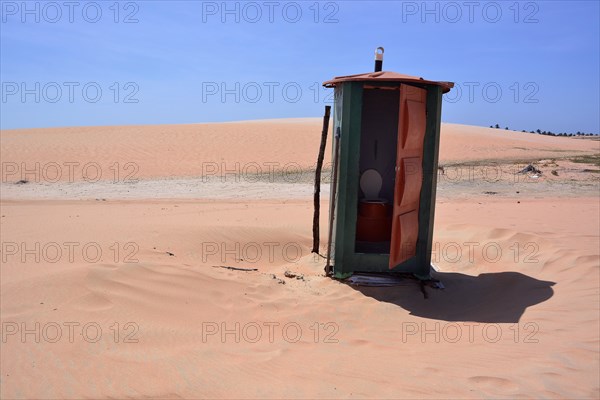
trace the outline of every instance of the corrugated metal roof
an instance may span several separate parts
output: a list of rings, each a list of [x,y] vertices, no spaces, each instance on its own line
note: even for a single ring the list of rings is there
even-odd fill
[[[441,86],[445,94],[447,92],[454,87],[454,82],[434,81],[426,80],[422,78],[389,71],[380,71],[378,72],[374,72],[336,77],[323,83],[323,86],[330,88],[336,86],[336,84],[343,82],[357,81],[368,82],[387,81],[412,83],[429,84]]]

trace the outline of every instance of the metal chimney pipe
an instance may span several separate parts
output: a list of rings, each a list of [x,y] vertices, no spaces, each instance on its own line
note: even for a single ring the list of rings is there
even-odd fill
[[[383,60],[384,48],[382,47],[378,47],[375,52],[375,63],[374,72],[378,72],[382,71]]]

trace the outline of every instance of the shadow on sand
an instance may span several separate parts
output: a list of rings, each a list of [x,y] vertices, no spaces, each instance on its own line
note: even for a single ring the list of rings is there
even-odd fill
[[[408,310],[413,315],[425,318],[456,322],[509,323],[518,323],[527,307],[543,302],[551,298],[554,292],[552,288],[554,282],[542,281],[517,272],[502,272],[498,273],[484,273],[477,276],[473,276],[457,273],[434,273],[433,277],[440,280],[446,288],[442,290],[426,287],[429,298],[425,299],[418,284],[397,287],[378,287],[350,286],[365,295],[380,301],[394,304]]]

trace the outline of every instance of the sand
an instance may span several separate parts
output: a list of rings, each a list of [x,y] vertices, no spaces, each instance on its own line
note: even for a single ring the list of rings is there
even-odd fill
[[[599,153],[599,141],[551,137],[450,124],[443,125],[440,160],[447,170],[439,176],[433,260],[445,290],[427,289],[427,300],[414,280],[389,288],[354,287],[323,277],[324,258],[311,253],[312,189],[310,169],[318,148],[320,121],[316,119],[169,126],[72,128],[4,131],[0,135],[3,176],[0,199],[2,244],[0,308],[3,334],[0,378],[2,398],[459,398],[598,398],[600,389],[600,249],[600,215],[598,165],[574,162],[578,156]],[[40,172],[69,162],[97,163],[105,178],[91,179],[74,170],[73,177],[55,179]],[[8,167],[40,163],[40,171],[28,174],[28,184],[15,184],[22,176],[6,175]],[[243,165],[294,162],[295,170],[244,171]],[[223,175],[198,162],[240,164],[240,170]],[[116,161],[120,173],[128,161],[139,167],[132,179],[110,176]],[[513,174],[525,162],[534,162],[544,173],[538,177]],[[326,238],[326,212],[321,217],[322,248]],[[327,185],[323,185],[322,210],[327,208]],[[492,178],[490,171],[500,171],[500,178]]]
[[[322,122],[319,118],[305,118],[264,121],[180,125],[85,127],[7,130],[2,132],[0,153],[3,165],[1,182],[12,182],[24,179],[34,182],[110,181],[125,182],[135,179],[195,177],[233,179],[234,174],[244,177],[258,173],[269,176],[293,175],[315,166],[321,134]],[[473,161],[515,161],[556,158],[577,154],[588,154],[600,151],[600,142],[562,137],[554,137],[503,130],[443,123],[440,147],[440,163],[450,165]],[[324,165],[331,165],[331,152],[328,146]]]

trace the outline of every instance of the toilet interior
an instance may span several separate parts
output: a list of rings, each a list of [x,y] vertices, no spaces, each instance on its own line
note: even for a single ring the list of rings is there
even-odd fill
[[[385,200],[390,206],[390,213],[393,200],[398,133],[400,91],[382,88],[365,88],[363,94],[359,164],[360,177],[358,198],[359,208],[361,201],[372,200],[377,188],[381,179],[381,188],[377,196],[379,200]],[[355,253],[375,253],[390,254],[390,241],[367,241],[355,240]],[[378,176],[370,169],[378,172]]]

